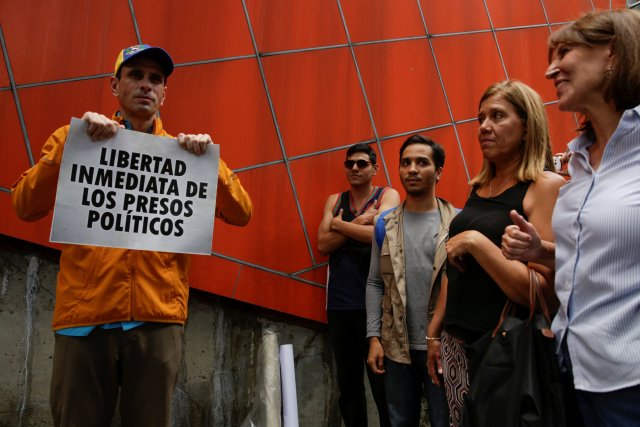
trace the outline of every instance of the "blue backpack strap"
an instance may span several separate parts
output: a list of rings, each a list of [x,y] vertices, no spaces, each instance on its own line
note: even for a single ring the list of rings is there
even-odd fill
[[[396,209],[396,207],[394,207],[382,212],[379,216],[374,226],[374,237],[379,249],[380,249],[384,241],[386,234],[385,224],[384,219],[385,216]]]

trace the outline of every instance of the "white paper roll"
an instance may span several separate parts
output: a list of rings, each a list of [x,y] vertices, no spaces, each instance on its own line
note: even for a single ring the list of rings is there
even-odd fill
[[[280,361],[281,377],[282,391],[283,413],[283,427],[298,427],[298,414],[295,375],[295,368],[293,354],[293,348],[291,344],[280,345]]]

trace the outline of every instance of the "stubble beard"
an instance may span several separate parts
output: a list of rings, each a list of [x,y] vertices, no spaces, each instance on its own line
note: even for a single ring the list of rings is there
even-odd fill
[[[427,188],[415,189],[409,189],[405,188],[405,192],[409,195],[416,198],[423,197],[428,194],[428,192]]]

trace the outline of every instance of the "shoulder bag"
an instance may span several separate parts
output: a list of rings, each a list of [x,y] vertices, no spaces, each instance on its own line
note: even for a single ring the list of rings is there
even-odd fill
[[[535,270],[529,269],[530,276],[529,309],[529,317],[523,319],[516,317],[513,303],[509,300],[503,310],[499,323],[489,337],[480,338],[488,347],[474,369],[468,394],[465,396],[461,427],[548,427],[565,426],[564,387],[554,353],[554,336],[550,329],[550,317]],[[540,305],[543,313],[536,313],[536,298]]]

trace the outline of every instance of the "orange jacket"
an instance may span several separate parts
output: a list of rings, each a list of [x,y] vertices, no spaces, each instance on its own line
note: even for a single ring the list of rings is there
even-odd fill
[[[59,270],[53,324],[53,330],[71,327],[93,325],[132,320],[183,324],[186,320],[189,288],[188,279],[190,256],[186,254],[133,250],[81,245],[63,244]],[[60,165],[69,126],[64,126],[53,133],[44,145],[39,162],[25,172],[13,185],[11,190],[14,209],[20,218],[27,221],[34,221],[47,215],[54,205]],[[243,226],[248,223],[252,213],[252,202],[236,176],[220,158],[216,204],[216,216],[231,224]],[[163,129],[161,120],[157,118],[154,123],[153,135],[172,137]],[[113,120],[123,120],[114,115]]]

